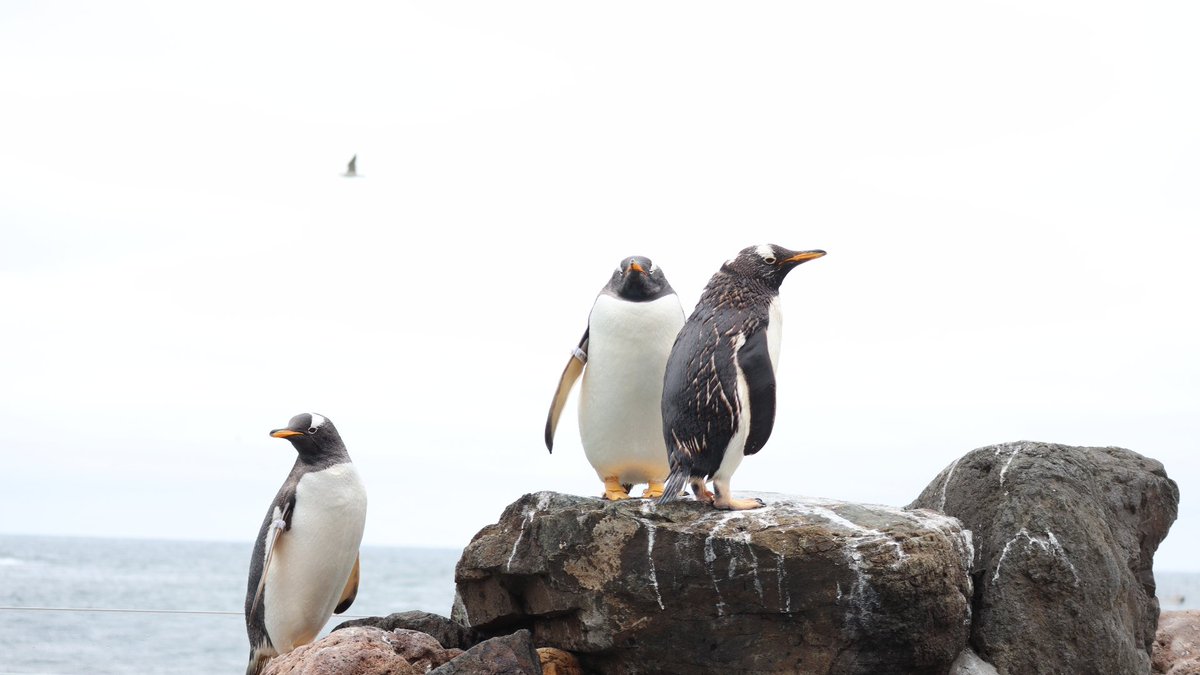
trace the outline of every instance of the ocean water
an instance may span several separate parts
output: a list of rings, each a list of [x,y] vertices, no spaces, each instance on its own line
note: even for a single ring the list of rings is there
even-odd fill
[[[95,675],[137,673],[199,674],[244,672],[249,649],[242,614],[251,544],[14,536],[0,535],[0,675]],[[453,572],[460,550],[377,547],[362,548],[362,583],[353,607],[328,622],[326,632],[348,617],[383,615],[417,608],[448,616],[454,596]],[[228,612],[232,614],[156,613],[57,611],[2,609],[13,607],[86,608]]]
[[[251,543],[220,543],[14,536],[0,535],[0,675],[96,675],[137,673],[196,674],[243,673],[249,648],[241,615]],[[326,631],[348,617],[382,615],[416,608],[448,616],[453,599],[453,572],[460,550],[366,547],[362,549],[362,582],[357,600],[344,616],[332,618]],[[1158,572],[1156,578],[1163,611],[1200,608],[1200,573]],[[144,613],[19,610],[12,607],[186,610],[190,613]],[[196,614],[189,611],[225,612],[229,614]]]

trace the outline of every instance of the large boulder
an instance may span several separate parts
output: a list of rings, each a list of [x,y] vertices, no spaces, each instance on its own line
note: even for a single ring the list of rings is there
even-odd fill
[[[891,673],[944,675],[965,646],[969,628],[971,538],[956,521],[935,512],[766,495],[767,507],[746,512],[721,512],[687,499],[662,506],[639,500],[616,502],[544,492],[524,496],[505,510],[497,523],[481,530],[464,551],[456,570],[457,593],[452,618],[487,636],[530,628],[536,645],[573,651],[590,673]]]
[[[1150,654],[1159,612],[1152,569],[1153,555],[1176,516],[1179,492],[1160,463],[1125,449],[1078,447],[1032,442],[1016,442],[975,449],[946,468],[910,506],[941,511],[960,520],[974,534],[974,617],[970,639],[973,649],[1002,674],[1083,673],[1147,673],[1150,669]]]

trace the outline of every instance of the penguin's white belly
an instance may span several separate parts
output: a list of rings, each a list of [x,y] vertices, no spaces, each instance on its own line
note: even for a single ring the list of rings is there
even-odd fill
[[[632,484],[664,481],[669,472],[667,452],[663,436],[661,405],[664,372],[671,348],[685,318],[677,297],[673,294],[648,302],[632,302],[605,295],[598,297],[589,320],[588,362],[582,380],[579,408],[579,429],[586,456],[600,477],[617,476],[622,483]]]
[[[312,641],[327,622],[338,602],[354,566],[364,530],[367,500],[365,490],[352,463],[342,463],[323,470],[305,474],[298,482],[290,529],[278,538],[268,571],[264,594],[265,626],[273,646],[281,653]]]
[[[773,371],[777,371],[781,346],[782,334],[782,309],[779,296],[775,296],[771,301],[769,307],[769,318],[767,328],[767,334],[768,352],[772,365]]]
[[[749,434],[751,418],[748,383],[740,366],[735,360],[736,376],[736,395],[740,411],[736,428],[722,456],[722,460],[717,470],[713,475],[714,480],[728,481],[736,470],[744,457],[745,445]]]

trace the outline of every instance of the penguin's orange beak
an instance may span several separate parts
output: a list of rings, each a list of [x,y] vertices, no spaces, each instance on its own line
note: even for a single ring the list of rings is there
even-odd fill
[[[303,435],[302,432],[295,431],[290,429],[278,429],[273,431],[269,434],[273,437],[278,438],[288,438],[294,436]]]
[[[784,263],[800,263],[822,257],[826,255],[826,252],[822,250],[812,250],[798,253],[781,261]]]
[[[644,269],[637,263],[631,261],[630,266],[630,271],[641,273],[644,273]]]

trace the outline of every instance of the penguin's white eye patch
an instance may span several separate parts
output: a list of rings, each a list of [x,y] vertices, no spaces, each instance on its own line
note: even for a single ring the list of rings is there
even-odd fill
[[[315,413],[310,413],[311,419],[310,427],[308,431],[310,434],[314,433],[325,423],[326,419],[322,416]]]

